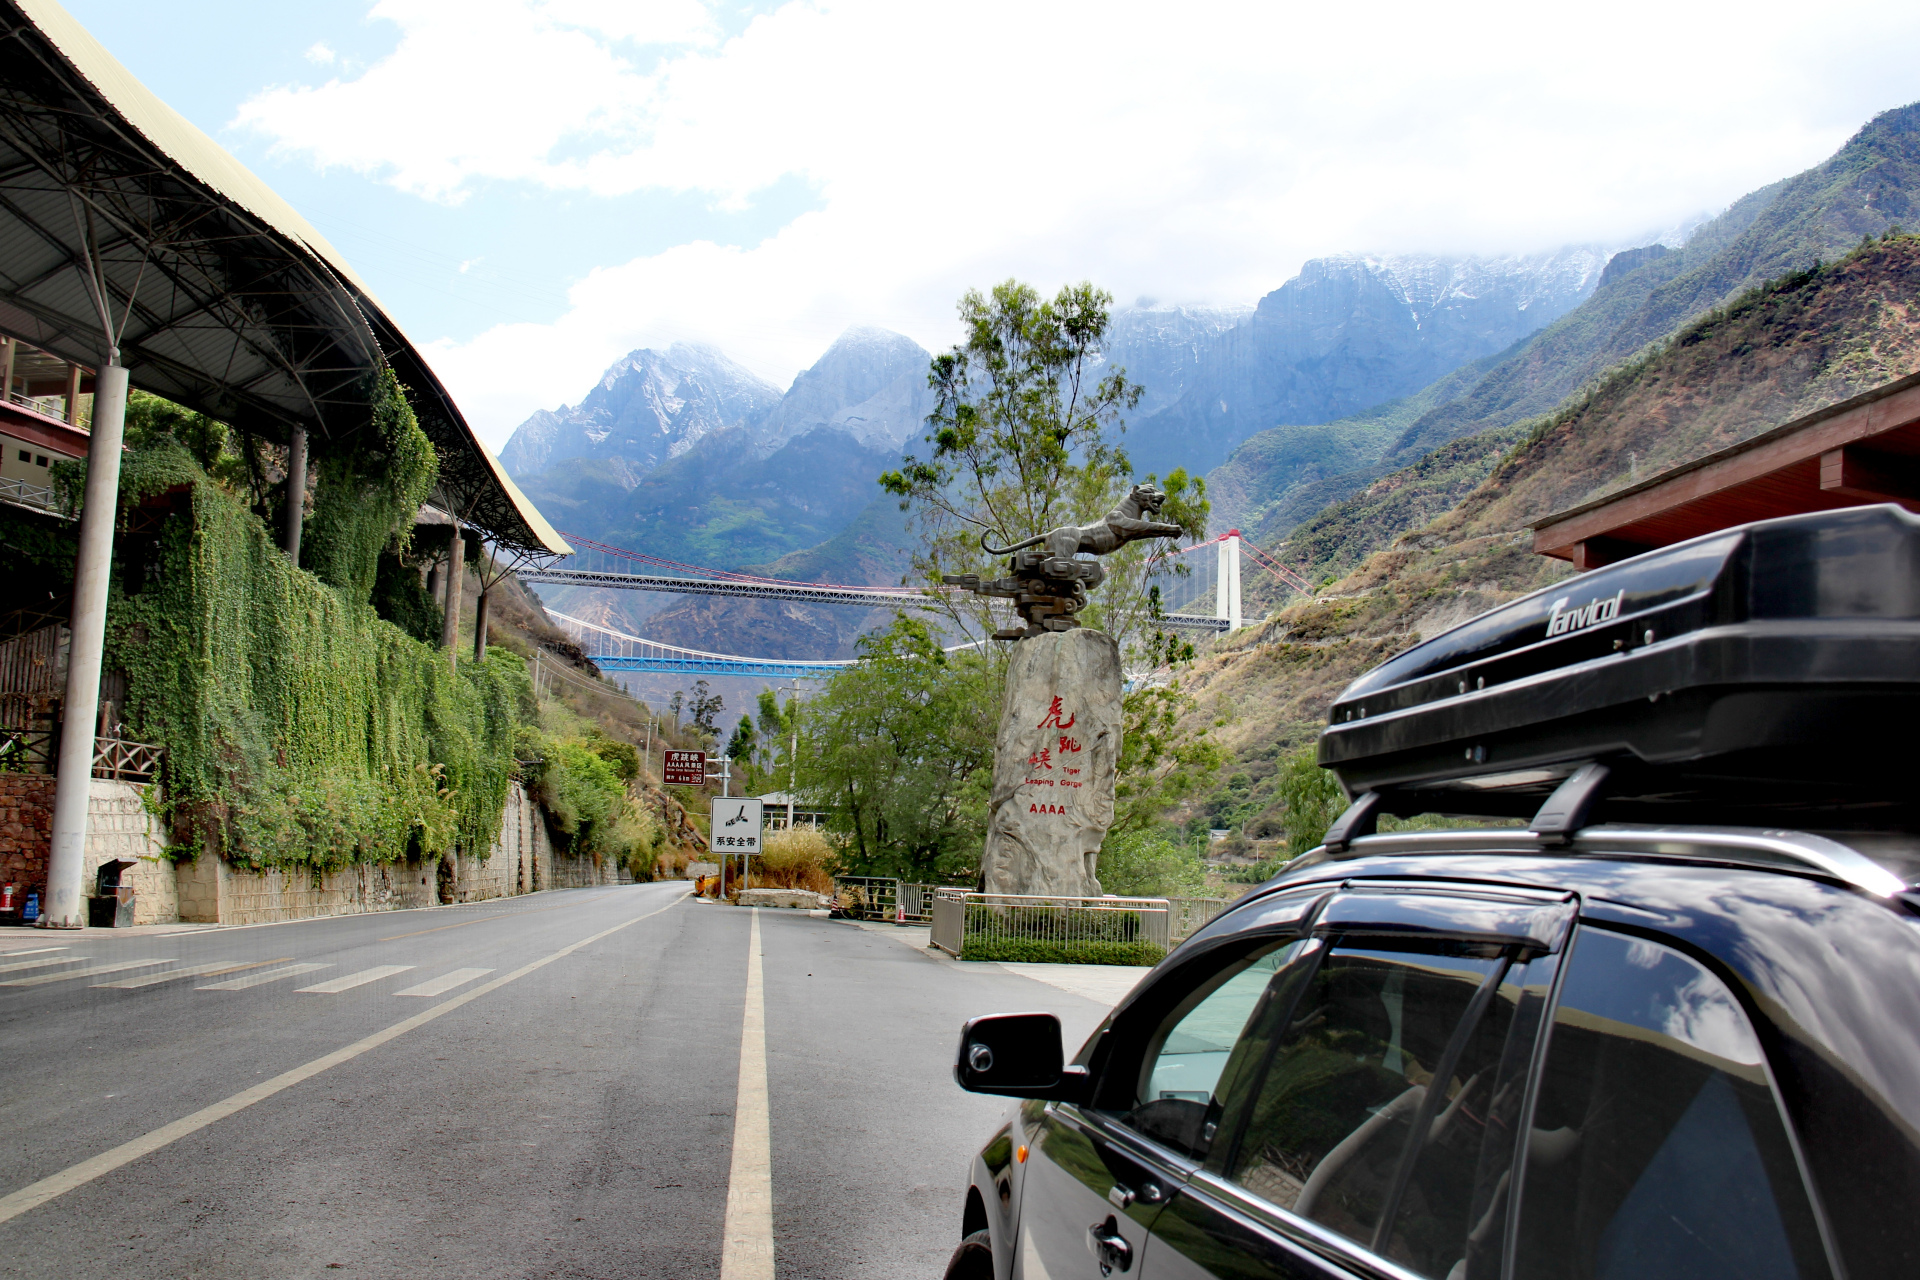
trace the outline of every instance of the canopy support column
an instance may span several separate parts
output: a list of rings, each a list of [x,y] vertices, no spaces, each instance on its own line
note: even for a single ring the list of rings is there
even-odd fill
[[[476,612],[476,627],[474,647],[474,660],[481,663],[486,657],[490,594],[492,588],[484,585],[478,596]]]
[[[460,522],[456,519],[453,525],[448,551],[448,557],[445,607],[443,621],[442,646],[447,650],[451,667],[457,671],[457,650],[464,568],[464,542]]]
[[[82,889],[106,618],[128,383],[127,370],[115,361],[98,370],[74,580],[69,661],[59,750],[46,899],[38,923],[44,928],[82,928],[85,924]]]
[[[308,449],[308,430],[304,424],[294,427],[290,436],[284,519],[283,548],[295,567],[299,566],[307,477]]]

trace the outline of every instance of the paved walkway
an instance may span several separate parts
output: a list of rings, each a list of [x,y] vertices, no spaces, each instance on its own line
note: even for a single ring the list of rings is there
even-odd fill
[[[930,926],[867,921],[847,921],[857,927],[922,951],[945,963],[969,970],[997,970],[1033,979],[1074,995],[1097,1002],[1109,1008],[1118,1003],[1152,967],[1110,965],[958,961],[930,944]]]

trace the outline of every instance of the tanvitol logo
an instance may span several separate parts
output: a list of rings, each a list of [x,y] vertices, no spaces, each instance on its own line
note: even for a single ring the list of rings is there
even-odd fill
[[[1605,599],[1595,598],[1586,605],[1572,610],[1567,609],[1570,597],[1563,597],[1553,602],[1547,621],[1547,638],[1553,637],[1613,620],[1619,616],[1624,601],[1624,588],[1613,597]]]

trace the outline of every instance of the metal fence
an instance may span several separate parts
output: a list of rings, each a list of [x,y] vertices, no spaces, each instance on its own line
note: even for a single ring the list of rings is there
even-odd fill
[[[932,902],[930,943],[958,957],[969,937],[1052,943],[1119,942],[1147,942],[1164,950],[1170,946],[1168,899],[1152,898],[1088,897],[989,894],[955,889],[938,890]]]
[[[1214,917],[1238,901],[1237,898],[1167,898],[1170,913],[1169,934],[1173,944],[1178,944],[1195,933]]]
[[[901,881],[896,878],[841,876],[833,878],[834,892],[851,915],[863,919],[925,925],[931,921],[935,895],[950,886]]]

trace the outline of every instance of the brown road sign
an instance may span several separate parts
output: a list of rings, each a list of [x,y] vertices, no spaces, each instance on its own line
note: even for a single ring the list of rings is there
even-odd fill
[[[707,762],[706,752],[701,751],[669,750],[664,753],[664,780],[666,784],[697,786],[703,785],[706,780]]]

